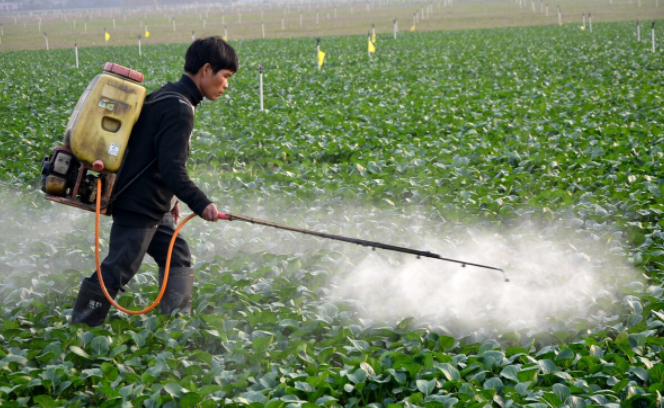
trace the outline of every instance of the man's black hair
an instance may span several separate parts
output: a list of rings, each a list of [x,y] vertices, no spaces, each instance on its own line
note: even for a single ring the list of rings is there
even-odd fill
[[[188,73],[195,75],[206,63],[210,63],[212,69],[215,74],[220,70],[225,69],[229,70],[235,73],[239,68],[239,64],[237,55],[234,49],[225,41],[219,36],[211,36],[197,39],[190,45],[186,52],[184,70]]]

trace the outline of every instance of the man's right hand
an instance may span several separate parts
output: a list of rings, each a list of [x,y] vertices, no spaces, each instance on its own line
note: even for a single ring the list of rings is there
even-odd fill
[[[218,220],[218,216],[219,212],[215,204],[211,203],[206,207],[200,217],[207,221],[213,222],[217,222]]]

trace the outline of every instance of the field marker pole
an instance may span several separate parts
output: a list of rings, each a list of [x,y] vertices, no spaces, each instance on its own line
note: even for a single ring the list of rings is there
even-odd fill
[[[590,33],[592,33],[593,32],[592,27],[592,20],[591,13],[588,13],[589,27]]]
[[[317,61],[319,60],[320,48],[320,43],[321,39],[319,38],[316,39],[317,43],[316,59],[316,63],[319,71],[321,68],[321,64]]]
[[[637,41],[639,42],[641,41],[640,30],[640,22],[637,18],[636,24],[637,30]]]
[[[192,42],[196,41],[195,40],[195,31],[190,32],[192,33]]]
[[[395,41],[397,38],[397,34],[398,28],[397,21],[396,17],[393,22],[393,34]]]
[[[549,17],[549,6],[547,2],[546,7],[546,17]]]
[[[262,38],[265,39],[265,33],[264,22],[261,23],[262,33]]]
[[[173,32],[176,32],[176,28],[175,19],[173,16],[172,22],[173,28]]]
[[[43,33],[45,40],[46,46],[46,50],[49,51],[49,47],[47,33],[45,32]]]
[[[655,31],[654,29],[655,23],[653,20],[651,28],[652,34],[652,52],[654,53],[656,52],[655,37]]]
[[[583,12],[582,17],[582,27],[585,31],[586,25],[585,12],[584,14]]]
[[[261,62],[259,65],[259,79],[260,99],[260,111],[264,111],[263,91],[263,65]]]
[[[224,27],[224,37],[226,40],[227,41],[228,41],[227,28],[226,24]]]
[[[79,67],[79,59],[78,52],[77,43],[75,40],[75,65],[78,70]]]
[[[138,41],[138,45],[139,57],[142,56],[141,41],[141,35],[138,35],[137,37]]]
[[[557,5],[558,9],[558,19],[559,25],[562,25],[562,21],[560,7],[558,6]]]

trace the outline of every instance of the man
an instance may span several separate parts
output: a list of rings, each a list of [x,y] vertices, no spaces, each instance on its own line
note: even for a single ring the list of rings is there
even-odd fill
[[[219,36],[196,39],[189,47],[185,56],[184,74],[178,82],[167,84],[157,91],[147,96],[139,118],[133,129],[128,143],[126,156],[115,187],[112,208],[113,223],[110,236],[109,251],[101,266],[105,286],[113,299],[138,271],[146,252],[154,258],[159,267],[160,282],[163,281],[168,246],[180,217],[179,199],[188,205],[190,209],[207,221],[216,222],[218,218],[218,209],[191,180],[186,169],[194,120],[194,108],[205,98],[214,101],[228,88],[228,79],[239,69],[238,59],[234,49]],[[160,312],[169,314],[176,309],[190,313],[193,284],[193,271],[190,251],[185,239],[178,235],[173,251],[167,287],[160,305]],[[96,273],[83,280],[73,309],[71,322],[97,326],[103,323],[111,306],[102,291]]]

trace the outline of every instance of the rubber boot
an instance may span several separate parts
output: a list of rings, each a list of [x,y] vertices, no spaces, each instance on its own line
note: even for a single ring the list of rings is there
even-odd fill
[[[91,327],[95,327],[103,324],[111,306],[98,284],[90,282],[89,278],[85,278],[82,282],[73,310],[71,320],[72,324],[84,323]],[[107,290],[113,299],[117,296],[117,291]]]
[[[166,289],[160,303],[160,313],[169,315],[177,309],[182,312],[191,314],[194,274],[194,270],[190,267],[171,267],[169,273]],[[159,268],[159,280],[160,288],[162,287],[165,268]]]

